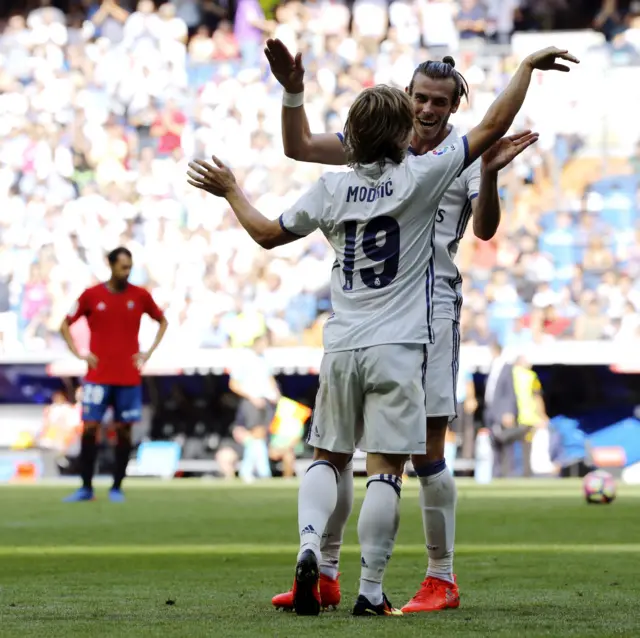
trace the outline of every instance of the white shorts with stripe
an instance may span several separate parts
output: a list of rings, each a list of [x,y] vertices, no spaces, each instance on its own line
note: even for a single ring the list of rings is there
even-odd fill
[[[427,345],[427,366],[426,379],[427,417],[444,417],[455,418],[457,413],[457,401],[456,401],[460,346],[460,332],[459,323],[451,319],[442,318],[433,320],[434,338],[434,343]]]
[[[426,413],[424,383],[426,368],[426,347],[418,344],[390,344],[324,354],[320,371],[320,383],[307,442],[313,447],[339,453],[352,454],[357,448],[367,453],[408,454],[424,454],[426,450]]]

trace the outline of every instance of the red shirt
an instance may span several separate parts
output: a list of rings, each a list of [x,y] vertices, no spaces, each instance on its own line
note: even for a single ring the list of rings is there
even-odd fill
[[[167,131],[159,137],[158,146],[158,153],[164,155],[172,153],[176,149],[181,147],[181,136],[173,132]],[[184,126],[187,120],[184,114],[178,111],[174,111],[168,115],[174,125]],[[163,116],[158,116],[152,126],[164,127]]]
[[[67,317],[70,326],[82,316],[86,317],[90,332],[90,351],[99,359],[96,369],[89,369],[85,379],[89,382],[104,385],[131,386],[141,384],[141,376],[135,365],[134,357],[139,351],[138,337],[141,318],[144,312],[157,321],[161,321],[164,313],[157,305],[148,291],[143,288],[130,284],[120,293],[111,292],[104,282],[84,291]]]

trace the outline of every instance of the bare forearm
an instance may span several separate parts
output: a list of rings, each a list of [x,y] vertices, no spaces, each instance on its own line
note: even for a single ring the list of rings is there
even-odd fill
[[[148,350],[147,355],[150,356],[158,347],[162,341],[164,337],[168,327],[168,322],[166,318],[163,318],[160,323],[155,339],[151,346]]]
[[[282,106],[281,122],[282,124],[282,135],[284,152],[287,157],[298,160],[305,160],[305,145],[308,145],[311,139],[311,132],[309,123],[304,106],[294,108]]]
[[[532,76],[533,68],[529,62],[525,59],[521,64],[512,79],[504,90],[491,106],[483,119],[483,124],[490,126],[495,138],[491,141],[496,141],[501,137],[506,134],[523,104],[529,87]]]
[[[115,4],[111,9],[110,13],[113,18],[122,23],[126,22],[126,21],[129,16],[129,12],[125,9]]]
[[[250,203],[238,185],[237,185],[225,196],[238,220],[254,241],[260,245],[266,247],[270,223],[268,219]]]
[[[94,15],[91,19],[91,21],[96,27],[100,27],[108,16],[109,14],[108,8],[102,5]]]
[[[65,320],[62,324],[60,329],[60,333],[70,351],[75,357],[79,358],[80,354],[73,340],[68,322]]]
[[[497,172],[493,171],[486,171],[482,169],[480,188],[477,200],[476,209],[473,215],[473,228],[475,236],[484,241],[490,240],[495,234],[499,226],[501,215],[500,201],[498,191]]]

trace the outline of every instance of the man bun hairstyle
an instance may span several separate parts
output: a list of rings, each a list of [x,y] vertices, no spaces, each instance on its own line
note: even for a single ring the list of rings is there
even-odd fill
[[[409,94],[413,95],[414,81],[418,73],[431,79],[438,80],[450,78],[454,80],[455,84],[453,99],[453,104],[458,104],[463,97],[468,100],[469,90],[468,84],[464,77],[455,68],[455,59],[451,56],[445,56],[441,62],[429,60],[418,65],[414,71],[409,87]]]

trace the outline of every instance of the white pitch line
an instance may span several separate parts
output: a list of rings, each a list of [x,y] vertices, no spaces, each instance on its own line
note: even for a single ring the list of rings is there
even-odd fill
[[[0,556],[10,557],[49,556],[86,556],[181,555],[187,556],[208,555],[217,556],[270,555],[278,554],[295,555],[300,547],[296,544],[265,545],[251,544],[230,544],[208,545],[107,545],[85,546],[81,545],[59,546],[8,546],[0,547]],[[456,554],[531,553],[560,553],[583,554],[599,553],[612,554],[618,553],[631,554],[640,553],[640,544],[600,544],[596,545],[564,544],[458,544],[456,548]],[[394,550],[394,554],[421,555],[426,551],[423,544],[400,544]],[[359,554],[361,548],[353,543],[342,546],[342,553]]]

